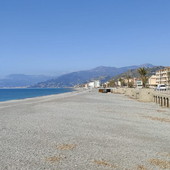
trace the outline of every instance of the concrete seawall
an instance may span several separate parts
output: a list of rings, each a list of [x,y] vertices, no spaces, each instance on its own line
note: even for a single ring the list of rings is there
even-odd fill
[[[168,94],[160,92],[155,91],[152,89],[142,89],[126,88],[119,88],[115,89],[112,89],[112,92],[115,93],[121,94],[125,94],[125,95],[138,100],[144,102],[154,102],[159,104],[164,107],[170,107],[170,94]]]

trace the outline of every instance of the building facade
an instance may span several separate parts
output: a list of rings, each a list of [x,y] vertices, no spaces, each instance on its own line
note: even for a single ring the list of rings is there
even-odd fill
[[[161,84],[170,85],[170,67],[166,67],[166,68],[159,70],[156,72],[156,82],[157,84]]]
[[[143,87],[143,83],[141,79],[135,78],[134,85],[136,88],[142,88]]]
[[[90,82],[86,85],[90,88],[99,88],[101,83],[100,82],[99,80],[95,80],[95,81]]]
[[[157,86],[157,82],[156,79],[157,81],[157,76],[156,75],[152,75],[148,80],[148,83],[150,87],[154,87]]]

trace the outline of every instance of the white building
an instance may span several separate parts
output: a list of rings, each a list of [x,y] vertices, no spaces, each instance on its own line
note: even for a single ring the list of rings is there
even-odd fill
[[[98,80],[94,80],[96,81],[89,82],[88,85],[89,88],[99,88],[100,86],[100,81]]]
[[[88,87],[92,88],[96,87],[95,86],[94,82],[89,82],[88,85]]]
[[[94,86],[95,88],[99,88],[101,84],[99,80],[95,80],[97,81],[94,81]]]
[[[118,86],[121,86],[121,82],[119,80],[117,83]]]

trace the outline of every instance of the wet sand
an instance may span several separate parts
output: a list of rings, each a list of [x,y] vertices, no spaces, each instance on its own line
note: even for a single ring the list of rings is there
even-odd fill
[[[0,169],[3,170],[7,169],[12,170],[16,169],[23,170],[39,170],[43,169],[52,170],[105,170],[114,169],[121,170],[125,169],[130,170],[170,169],[170,109],[160,107],[154,103],[142,103],[119,94],[102,94],[95,91],[78,91],[69,93],[15,101],[1,102],[0,105]]]

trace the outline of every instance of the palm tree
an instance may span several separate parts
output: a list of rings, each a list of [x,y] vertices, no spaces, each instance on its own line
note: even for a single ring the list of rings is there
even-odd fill
[[[140,75],[141,81],[142,79],[143,87],[146,87],[146,84],[148,80],[147,75],[148,72],[147,72],[146,68],[142,67],[143,68],[140,68],[137,70]]]

